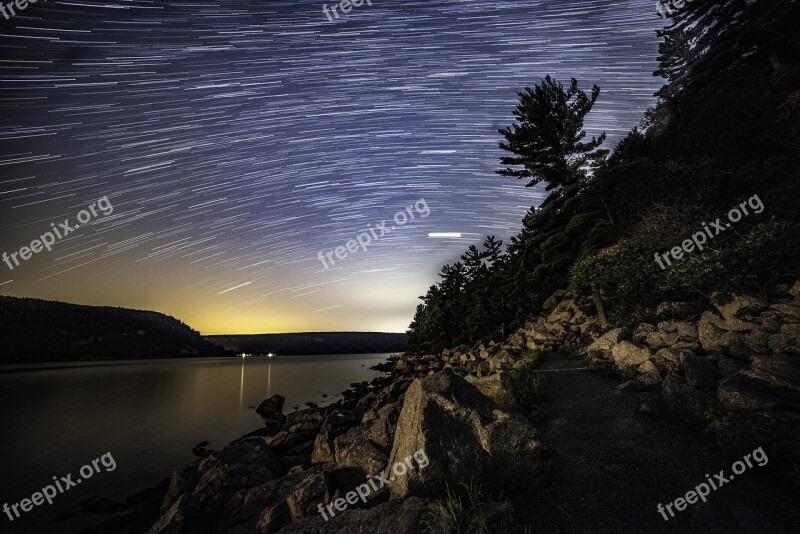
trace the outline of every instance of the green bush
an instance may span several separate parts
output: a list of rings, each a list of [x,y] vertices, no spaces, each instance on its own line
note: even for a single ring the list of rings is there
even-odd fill
[[[743,222],[739,225],[709,241],[705,249],[687,254],[680,260],[673,260],[672,265],[662,270],[654,259],[654,253],[668,250],[679,243],[661,241],[654,236],[648,242],[644,237],[644,232],[639,232],[637,239],[628,239],[594,254],[583,256],[573,266],[570,273],[570,284],[573,289],[589,294],[595,289],[601,292],[611,321],[622,326],[634,325],[648,317],[658,303],[667,300],[683,300],[705,305],[714,291],[767,294],[771,285],[793,281],[800,270],[800,226],[793,223],[769,221],[748,226]],[[702,228],[699,221],[695,228]]]
[[[517,361],[511,371],[504,376],[504,387],[510,398],[511,404],[514,408],[524,412],[530,411],[538,404],[545,399],[544,386],[545,386],[544,379],[541,374],[535,370],[535,365],[538,359],[538,350],[536,358],[521,359]]]
[[[520,355],[519,359],[517,363],[523,362],[533,364],[537,363],[541,356],[541,352],[536,349],[525,349]]]

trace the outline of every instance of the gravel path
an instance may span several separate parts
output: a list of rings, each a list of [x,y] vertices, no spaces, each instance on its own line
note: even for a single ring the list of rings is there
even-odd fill
[[[656,508],[659,503],[666,505],[701,483],[724,469],[726,478],[732,474],[731,465],[737,458],[727,459],[715,448],[713,440],[672,424],[640,414],[638,406],[649,397],[647,393],[620,393],[615,389],[619,382],[601,378],[585,368],[586,361],[564,359],[559,355],[545,355],[538,368],[549,371],[564,369],[564,372],[545,372],[547,400],[544,404],[545,421],[537,425],[554,462],[550,482],[539,494],[512,498],[515,508],[526,511],[525,515],[534,533],[626,532],[744,532],[761,533],[800,532],[800,491],[774,472],[771,465],[750,468],[709,495],[706,503],[698,501],[666,521]]]

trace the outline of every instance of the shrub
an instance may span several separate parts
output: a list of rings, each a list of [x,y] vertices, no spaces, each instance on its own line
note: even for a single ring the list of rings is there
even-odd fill
[[[456,492],[447,487],[445,498],[435,501],[430,505],[428,518],[425,522],[425,531],[434,534],[487,534],[508,532],[512,525],[511,515],[513,508],[507,500],[494,500],[483,490],[482,486],[475,484],[471,480],[470,484],[461,484],[463,490]]]
[[[514,366],[511,371],[504,376],[504,387],[510,397],[512,405],[520,411],[529,411],[532,409],[545,398],[544,391],[544,380],[541,374],[535,370],[535,365],[538,358],[538,354],[536,359],[520,359]]]

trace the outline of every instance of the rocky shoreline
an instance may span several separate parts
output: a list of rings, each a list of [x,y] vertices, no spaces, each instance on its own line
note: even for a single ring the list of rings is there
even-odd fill
[[[790,475],[796,460],[790,444],[800,444],[800,281],[771,303],[752,296],[717,297],[714,308],[700,311],[684,303],[662,303],[656,313],[658,320],[629,329],[600,326],[593,302],[562,290],[546,301],[543,313],[501,342],[456,347],[437,354],[397,354],[375,368],[388,374],[368,382],[352,384],[341,400],[325,408],[310,408],[283,415],[283,399],[278,395],[264,401],[258,409],[266,426],[174,472],[168,483],[129,498],[126,509],[82,532],[88,533],[207,533],[404,532],[433,531],[430,509],[460,483],[480,483],[488,495],[510,494],[533,496],[546,484],[552,463],[536,428],[537,410],[511,408],[505,400],[512,372],[530,352],[571,354],[578,363],[617,380],[619,394],[649,392],[640,412],[680,421],[713,436],[724,454],[735,455],[763,446],[779,453],[774,460]],[[391,477],[391,467],[419,450],[430,460],[425,469],[413,468],[336,515],[324,518],[319,509],[344,500],[344,496],[373,476]],[[491,515],[508,516],[500,501]],[[525,532],[525,528],[508,524],[508,531]]]

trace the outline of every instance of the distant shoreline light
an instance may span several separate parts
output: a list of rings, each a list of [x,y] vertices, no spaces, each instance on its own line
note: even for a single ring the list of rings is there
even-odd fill
[[[428,236],[430,238],[459,238],[463,235],[460,233],[451,233],[436,232],[432,233],[429,233]]]

